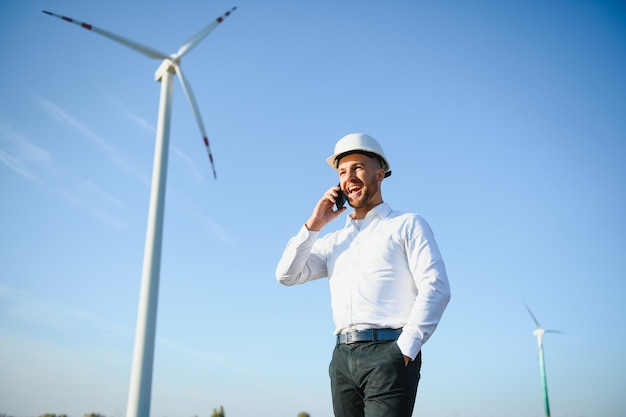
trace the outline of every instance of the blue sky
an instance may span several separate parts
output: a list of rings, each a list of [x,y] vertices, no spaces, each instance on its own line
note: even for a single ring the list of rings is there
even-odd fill
[[[214,181],[195,120],[177,80],[174,93],[151,415],[173,417],[206,416],[222,404],[228,416],[266,415],[292,417],[305,410],[313,417],[332,416],[327,369],[333,344],[330,304],[325,280],[290,289],[275,283],[274,270],[286,242],[306,220],[318,198],[338,179],[325,162],[337,139],[350,132],[368,132],[382,143],[395,174],[383,182],[383,197],[395,209],[422,213],[434,230],[447,264],[453,297],[437,332],[426,345],[415,415],[426,417],[540,417],[543,412],[534,325],[523,304],[527,302],[544,327],[565,332],[544,338],[553,417],[626,417],[626,303],[626,116],[626,6],[620,1],[317,1],[135,1],[0,1],[0,49],[4,58],[0,89],[0,413],[23,417],[48,413],[125,415],[145,238],[159,89],[152,76],[159,64],[107,39],[41,13],[42,8],[82,20],[170,54],[198,30],[235,5],[239,9],[184,59],[182,65],[198,101],[214,153],[218,179]],[[328,226],[328,231],[342,226],[342,219]]]

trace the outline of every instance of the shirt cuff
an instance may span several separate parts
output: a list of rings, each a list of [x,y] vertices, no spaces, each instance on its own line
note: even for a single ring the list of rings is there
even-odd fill
[[[403,354],[413,360],[415,359],[421,349],[422,343],[411,337],[408,333],[403,331],[397,339],[397,343],[400,349]]]

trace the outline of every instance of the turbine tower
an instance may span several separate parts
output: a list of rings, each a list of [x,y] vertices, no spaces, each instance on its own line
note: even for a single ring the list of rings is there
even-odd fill
[[[163,222],[169,142],[171,107],[173,92],[173,74],[177,75],[197,121],[211,164],[214,177],[216,178],[214,163],[208,140],[195,97],[181,70],[180,60],[196,46],[227,17],[237,8],[235,7],[219,17],[198,32],[179,48],[177,52],[169,55],[147,46],[83,22],[47,11],[43,13],[65,20],[117,42],[150,58],[163,60],[155,74],[155,80],[161,82],[161,88],[157,126],[152,182],[141,286],[131,376],[126,417],[149,417],[155,340]]]
[[[533,333],[537,338],[539,354],[540,374],[541,376],[543,392],[545,413],[546,417],[550,417],[550,412],[548,395],[547,382],[543,345],[543,337],[545,333],[562,333],[561,331],[553,330],[547,330],[542,328],[542,327],[528,306],[526,304],[526,308],[530,314],[536,326],[537,326]]]

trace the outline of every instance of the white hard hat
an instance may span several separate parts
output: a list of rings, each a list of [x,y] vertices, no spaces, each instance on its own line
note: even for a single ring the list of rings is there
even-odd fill
[[[328,157],[327,160],[328,164],[335,169],[337,169],[339,161],[343,157],[353,153],[374,154],[368,156],[376,156],[381,160],[382,167],[385,171],[385,178],[391,175],[390,165],[379,143],[372,137],[366,134],[360,133],[351,133],[340,139],[336,144],[334,154]]]

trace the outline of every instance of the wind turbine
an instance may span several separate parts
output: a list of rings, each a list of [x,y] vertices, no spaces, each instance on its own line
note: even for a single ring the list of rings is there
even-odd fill
[[[177,74],[194,114],[204,141],[215,178],[216,174],[208,139],[195,97],[181,70],[180,61],[188,53],[237,8],[233,7],[194,35],[174,53],[169,55],[147,46],[83,22],[47,11],[42,12],[59,18],[99,34],[136,51],[150,58],[163,60],[155,73],[155,80],[161,82],[161,88],[150,201],[140,296],[127,411],[127,417],[149,417],[153,366],[162,239],[162,231],[170,130],[171,108],[173,92],[173,74]]]
[[[550,412],[548,395],[547,382],[543,345],[543,337],[545,333],[562,333],[561,331],[553,330],[547,330],[542,328],[542,327],[528,306],[526,304],[526,307],[537,327],[533,332],[533,333],[537,338],[539,353],[540,374],[541,374],[543,392],[544,396],[544,401],[545,413],[546,417],[550,417]]]

